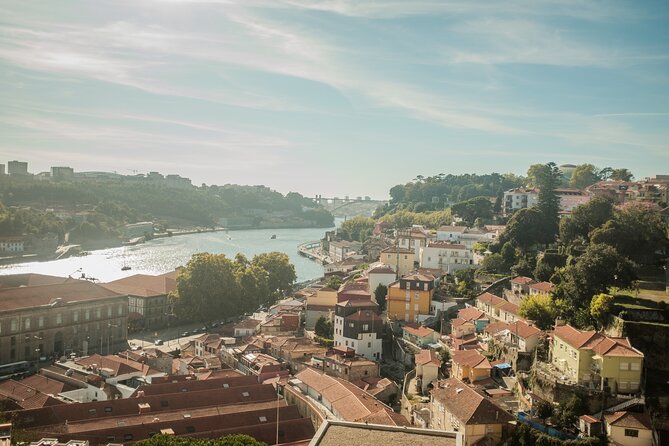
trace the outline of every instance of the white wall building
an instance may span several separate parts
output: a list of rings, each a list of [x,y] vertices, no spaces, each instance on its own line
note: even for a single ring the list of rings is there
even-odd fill
[[[373,299],[375,299],[374,293],[379,285],[388,286],[397,280],[397,276],[393,269],[389,266],[380,262],[379,264],[375,266],[368,270],[367,275],[369,287],[369,291]]]
[[[426,247],[420,249],[420,268],[427,268],[440,269],[449,273],[474,266],[472,251],[463,245],[446,242],[432,242]]]

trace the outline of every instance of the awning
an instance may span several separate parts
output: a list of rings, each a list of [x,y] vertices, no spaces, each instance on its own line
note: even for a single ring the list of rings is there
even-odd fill
[[[512,366],[510,364],[506,363],[502,363],[494,366],[495,368],[504,369],[510,369]]]

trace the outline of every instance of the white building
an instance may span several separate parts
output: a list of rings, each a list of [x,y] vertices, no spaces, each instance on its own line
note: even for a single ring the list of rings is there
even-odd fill
[[[474,266],[472,251],[463,245],[446,242],[430,242],[427,247],[421,248],[420,253],[420,268],[427,268],[440,269],[449,273]]]
[[[24,251],[24,241],[23,237],[0,237],[0,253],[20,253]]]
[[[368,269],[367,274],[369,287],[369,291],[374,299],[374,293],[379,285],[388,286],[397,280],[397,276],[394,270],[390,266],[380,263]]]
[[[463,226],[442,226],[437,231],[437,241],[444,241],[464,245],[467,249],[472,249],[475,244],[479,242],[493,242],[504,230],[506,226],[498,225],[487,225],[482,228],[470,228]]]
[[[432,234],[420,225],[414,225],[410,228],[402,230],[397,232],[397,240],[399,248],[409,249],[414,252],[414,262],[419,262],[421,248],[426,246],[431,241],[436,240],[436,236]]]
[[[334,347],[349,348],[354,350],[356,354],[377,361],[381,359],[382,351],[382,340],[384,328],[383,319],[377,315],[378,305],[370,300],[350,300],[336,304],[334,331]]]

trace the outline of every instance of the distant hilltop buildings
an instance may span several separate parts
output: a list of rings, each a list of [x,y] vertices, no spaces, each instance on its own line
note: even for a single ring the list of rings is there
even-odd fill
[[[150,172],[146,174],[133,173],[133,175],[122,175],[115,172],[90,171],[84,172],[75,172],[73,168],[68,166],[54,166],[50,168],[50,171],[33,174],[28,171],[28,162],[14,160],[7,162],[7,169],[5,173],[5,164],[0,164],[0,176],[8,175],[15,177],[33,177],[34,179],[52,181],[85,181],[108,182],[129,182],[162,185],[166,187],[175,188],[189,188],[193,186],[191,180],[176,174],[172,174],[164,175],[158,172]]]

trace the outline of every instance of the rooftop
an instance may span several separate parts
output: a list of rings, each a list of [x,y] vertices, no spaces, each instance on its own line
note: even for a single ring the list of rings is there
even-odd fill
[[[347,446],[351,445],[362,446],[403,446],[407,445],[418,446],[455,446],[462,442],[457,440],[461,434],[451,432],[428,429],[423,429],[372,424],[325,420],[308,446]]]
[[[0,312],[28,308],[50,305],[66,304],[118,297],[123,296],[99,285],[86,281],[67,281],[66,283],[47,285],[0,289]]]
[[[493,424],[503,424],[515,420],[512,416],[490,399],[480,394],[470,387],[455,378],[451,378],[438,382],[435,388],[432,392],[432,398],[440,403],[454,416],[462,423],[468,425]]]

